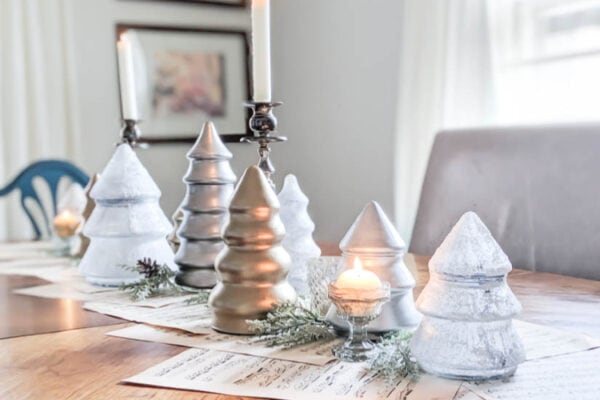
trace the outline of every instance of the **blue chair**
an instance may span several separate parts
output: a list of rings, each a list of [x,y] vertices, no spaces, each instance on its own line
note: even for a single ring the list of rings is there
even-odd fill
[[[32,199],[39,207],[42,212],[45,226],[45,232],[49,232],[51,220],[57,212],[57,193],[59,182],[63,177],[69,177],[72,181],[86,187],[90,177],[77,167],[69,162],[60,160],[43,160],[35,162],[24,169],[19,175],[3,188],[0,188],[0,197],[10,194],[13,190],[18,189],[21,193],[21,204],[31,223],[35,233],[35,239],[40,239],[42,236],[41,226],[35,221],[34,217],[29,209],[26,205],[26,199]],[[52,201],[52,208],[54,215],[47,215],[39,195],[34,188],[33,181],[35,177],[40,177],[46,182],[50,190]]]

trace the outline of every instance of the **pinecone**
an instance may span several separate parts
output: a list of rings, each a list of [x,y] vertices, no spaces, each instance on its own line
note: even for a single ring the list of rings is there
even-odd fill
[[[137,261],[136,267],[139,273],[143,274],[146,278],[150,278],[156,276],[159,272],[161,267],[156,261],[149,258],[144,258]]]

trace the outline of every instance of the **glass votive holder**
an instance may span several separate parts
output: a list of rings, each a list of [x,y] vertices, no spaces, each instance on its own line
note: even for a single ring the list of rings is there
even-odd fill
[[[53,235],[52,241],[54,248],[54,254],[58,256],[73,256],[79,249],[81,241],[79,235],[65,236]]]
[[[340,288],[333,284],[329,284],[329,297],[336,307],[338,316],[348,323],[348,337],[346,341],[338,347],[334,348],[333,352],[336,357],[342,361],[359,362],[368,360],[374,348],[374,344],[368,339],[367,327],[370,322],[379,316],[381,312],[382,305],[388,301],[390,297],[390,286],[388,282],[383,282],[380,288],[363,290]]]
[[[307,263],[307,280],[309,291],[310,308],[323,316],[326,315],[332,303],[328,295],[328,286],[336,278],[339,267],[341,257],[337,256],[323,256],[321,257],[309,259]]]
[[[63,210],[53,219],[53,227],[55,235],[55,243],[56,253],[61,256],[70,255],[79,242],[78,232],[82,224],[82,218],[68,210]]]

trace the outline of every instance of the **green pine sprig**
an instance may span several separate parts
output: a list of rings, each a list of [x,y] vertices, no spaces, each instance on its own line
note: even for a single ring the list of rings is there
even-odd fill
[[[142,274],[143,278],[137,282],[121,285],[119,289],[129,293],[132,300],[137,301],[143,300],[147,298],[170,293],[179,293],[184,292],[183,288],[176,284],[173,280],[175,273],[166,264],[160,265],[154,260],[148,258],[144,258],[137,261],[136,266],[123,266],[124,269]]]
[[[410,341],[412,337],[412,332],[401,330],[384,335],[376,345],[376,356],[370,361],[369,370],[381,376],[388,381],[396,381],[408,377],[415,379],[419,373],[419,368],[410,350]]]
[[[272,311],[268,313],[264,320],[251,320],[247,321],[250,328],[257,336],[255,340],[263,343],[269,346],[280,346],[284,348],[289,348],[318,341],[325,341],[334,339],[336,336],[332,325],[316,312],[298,303],[290,302],[284,302],[276,305]]]

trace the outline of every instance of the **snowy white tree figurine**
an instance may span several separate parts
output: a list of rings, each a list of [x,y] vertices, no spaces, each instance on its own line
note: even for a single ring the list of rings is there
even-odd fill
[[[512,268],[509,260],[487,228],[475,213],[469,212],[462,216],[429,261],[430,279],[417,301],[418,309],[425,315],[412,340],[412,351],[420,366],[427,372],[448,378],[478,380],[511,376],[525,357],[523,345],[512,323],[512,318],[520,312],[521,306],[507,284],[506,277]]]
[[[307,208],[309,203],[309,199],[301,190],[296,177],[290,173],[285,178],[283,187],[278,196],[280,203],[280,216],[286,230],[286,235],[282,242],[283,246],[291,256],[292,260],[292,266],[288,275],[288,280],[298,294],[303,296],[308,294],[307,271],[307,262],[309,259],[319,257],[321,253],[319,246],[314,241],[312,236],[315,226],[308,213]]]
[[[186,195],[180,207],[183,212],[183,217],[180,228],[177,232],[180,243],[175,259],[180,268],[176,278],[177,283],[188,286],[199,288],[212,288],[216,283],[216,275],[214,267],[215,259],[224,246],[221,236],[221,232],[228,214],[228,207],[234,188],[236,177],[230,166],[231,153],[222,142],[216,129],[212,122],[206,122],[199,136],[187,155],[190,162],[188,170],[183,180],[186,184]]]
[[[91,242],[79,266],[81,272],[91,284],[113,286],[134,282],[142,277],[136,272],[127,270],[124,266],[135,266],[138,259],[148,257],[175,270],[174,255],[165,237],[171,230],[171,225],[159,206],[160,190],[137,157],[129,144],[121,144],[116,149],[113,155],[90,194],[97,204],[84,228],[84,234],[90,238]]]

